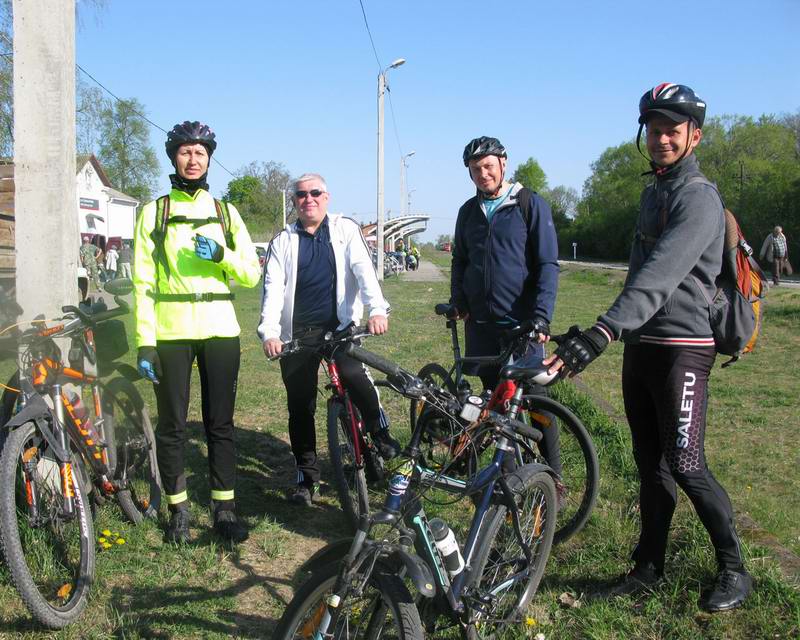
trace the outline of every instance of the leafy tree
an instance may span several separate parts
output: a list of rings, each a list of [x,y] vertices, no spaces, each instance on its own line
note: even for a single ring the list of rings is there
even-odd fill
[[[149,140],[149,124],[143,119],[144,107],[134,98],[108,104],[100,113],[100,141],[97,155],[114,187],[144,202],[151,199],[160,170],[156,154]]]
[[[610,259],[624,259],[628,254],[638,212],[639,195],[648,181],[640,175],[648,166],[637,150],[634,142],[628,142],[615,147],[609,147],[592,166],[592,174],[584,184],[583,197],[577,208],[578,212],[575,219],[562,243],[578,242],[580,253],[594,257]]]
[[[546,191],[548,187],[545,173],[537,161],[531,156],[527,161],[518,166],[513,175],[512,180],[520,183],[527,188],[540,193]]]
[[[253,162],[238,171],[238,176],[229,182],[224,198],[235,204],[254,239],[268,239],[278,231],[282,223],[284,190],[288,187],[290,176],[282,163],[270,162]],[[287,219],[291,217],[293,210],[292,202],[287,193],[286,203],[287,209]]]
[[[99,88],[90,86],[79,78],[77,83],[76,108],[76,145],[78,154],[88,154],[95,153],[99,147],[101,139],[100,135],[103,111],[111,106],[109,101],[105,99],[102,92]]]
[[[575,188],[559,185],[541,194],[550,205],[554,224],[558,237],[559,243],[559,247],[562,253],[566,252],[569,247],[571,242],[568,238],[569,228],[577,213],[577,208],[579,201],[579,197]]]

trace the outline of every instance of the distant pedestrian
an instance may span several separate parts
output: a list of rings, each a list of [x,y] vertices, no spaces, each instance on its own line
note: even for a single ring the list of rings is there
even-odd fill
[[[788,256],[788,245],[786,237],[782,232],[782,226],[775,226],[772,232],[765,238],[760,251],[760,258],[771,263],[771,268],[774,285],[779,285],[781,275],[787,272]]]
[[[106,253],[105,262],[105,266],[108,279],[111,280],[115,279],[117,274],[117,269],[119,254],[114,245],[110,245]]]
[[[98,260],[102,255],[102,251],[95,245],[91,243],[88,237],[84,237],[82,246],[79,251],[80,260],[82,265],[87,270],[87,276],[94,284],[97,291],[101,291],[101,285],[98,270]]]
[[[132,250],[129,243],[124,240],[119,252],[117,277],[122,278],[131,278],[132,276],[131,270],[132,254]]]

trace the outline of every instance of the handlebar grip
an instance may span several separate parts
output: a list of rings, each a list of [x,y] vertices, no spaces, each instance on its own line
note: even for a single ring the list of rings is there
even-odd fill
[[[521,421],[508,418],[507,420],[508,424],[516,433],[532,440],[537,443],[541,441],[543,437],[542,432],[533,428]]]
[[[345,352],[355,359],[389,376],[400,377],[402,370],[399,366],[380,356],[355,345],[351,343],[347,347]]]
[[[113,318],[125,315],[131,310],[127,307],[118,307],[105,311],[100,311],[89,316],[91,324],[97,324]]]
[[[449,319],[455,317],[457,311],[455,306],[451,304],[447,303],[441,303],[436,305],[435,304],[434,312],[438,315],[447,317]]]

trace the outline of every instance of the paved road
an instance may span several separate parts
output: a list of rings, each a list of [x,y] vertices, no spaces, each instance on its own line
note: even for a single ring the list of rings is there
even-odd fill
[[[431,262],[427,260],[420,261],[419,268],[415,271],[406,271],[401,273],[401,278],[406,281],[430,282],[435,281],[444,281],[445,277],[439,268]]]

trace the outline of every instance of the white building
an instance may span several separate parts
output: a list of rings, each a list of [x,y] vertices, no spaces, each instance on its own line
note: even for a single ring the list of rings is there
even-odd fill
[[[134,198],[114,189],[96,157],[93,155],[77,157],[77,208],[81,238],[88,236],[94,243],[104,249],[109,241],[119,246],[121,240],[132,240],[136,212],[139,202]]]

